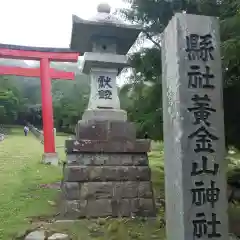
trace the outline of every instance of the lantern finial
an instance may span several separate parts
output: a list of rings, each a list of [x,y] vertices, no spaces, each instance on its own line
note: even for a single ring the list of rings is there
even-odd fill
[[[110,14],[111,10],[111,8],[109,4],[107,3],[100,3],[97,8],[97,11],[100,13],[106,13]]]

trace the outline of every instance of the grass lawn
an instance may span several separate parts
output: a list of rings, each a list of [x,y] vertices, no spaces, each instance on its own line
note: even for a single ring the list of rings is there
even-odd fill
[[[134,219],[115,219],[81,220],[75,223],[46,223],[47,216],[52,216],[57,212],[53,204],[59,191],[55,189],[49,189],[41,187],[41,184],[54,183],[60,181],[61,177],[61,168],[40,164],[43,147],[31,133],[28,137],[24,137],[21,129],[13,128],[10,135],[0,144],[0,204],[1,208],[0,215],[0,239],[6,240],[15,239],[16,233],[20,234],[26,229],[41,225],[48,230],[68,233],[74,240],[129,240],[133,239],[144,240],[149,240],[153,239],[164,240],[164,228],[161,224],[164,213],[164,208],[159,208],[158,218],[156,220]],[[152,172],[152,177],[155,194],[157,202],[164,198],[163,147],[160,143],[152,145],[152,151],[149,155]],[[59,135],[56,141],[56,146],[63,146],[67,136]],[[57,148],[61,160],[65,160],[64,148]],[[38,216],[43,216],[44,222]]]
[[[53,204],[57,196],[58,191],[54,189],[41,188],[41,184],[60,182],[61,176],[61,167],[46,166],[40,163],[43,150],[42,144],[31,134],[27,137],[23,136],[22,129],[13,128],[10,135],[4,141],[0,143],[0,204],[1,208],[0,215],[0,238],[5,240],[16,239],[16,233],[20,234],[26,229],[31,228],[39,224],[43,224],[37,216],[53,216],[56,210]],[[97,220],[82,220],[74,224],[50,224],[44,223],[44,227],[68,233],[76,240],[82,239],[86,240],[95,239],[110,239],[114,240],[143,239],[164,239],[164,229],[159,229],[159,221],[152,220],[147,222],[143,219],[120,219],[116,220],[102,219]],[[153,171],[153,178],[156,195],[160,197],[160,193],[163,188],[163,173],[162,152],[159,151],[159,146],[154,146],[154,150],[158,149],[158,151],[154,151],[150,154]],[[56,145],[59,146],[64,145],[64,141],[67,137],[62,135],[57,136]],[[61,159],[64,160],[64,148],[57,148]]]
[[[23,137],[23,130],[12,129],[12,133],[4,141],[0,143],[0,204],[1,208],[0,215],[0,239],[12,239],[11,237],[13,233],[20,230],[29,224],[28,216],[37,216],[43,214],[50,214],[53,210],[51,205],[47,202],[56,196],[56,191],[40,188],[39,184],[59,181],[61,176],[60,169],[40,164],[41,156],[43,150],[41,145],[33,136]]]

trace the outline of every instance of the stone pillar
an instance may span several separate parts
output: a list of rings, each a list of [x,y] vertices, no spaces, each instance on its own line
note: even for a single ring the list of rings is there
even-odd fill
[[[91,79],[91,88],[88,109],[120,109],[120,103],[117,90],[116,78],[118,73],[117,69],[97,68],[92,68],[90,73]]]
[[[228,239],[228,223],[225,174],[228,164],[224,161],[225,153],[222,90],[222,76],[218,19],[210,17],[177,13],[173,18],[165,30],[162,46],[163,90],[164,130],[165,176],[167,235],[167,240],[219,239],[223,240]]]
[[[118,95],[118,91],[116,82],[116,78],[118,73],[118,68],[92,68],[89,72],[91,79],[91,88],[89,101],[88,108],[83,115],[82,120],[93,120],[91,119],[100,120],[112,120],[127,121],[127,113],[123,110],[120,109],[120,103]],[[117,55],[102,54],[106,59],[114,56],[116,58]],[[104,58],[103,61],[104,66]]]

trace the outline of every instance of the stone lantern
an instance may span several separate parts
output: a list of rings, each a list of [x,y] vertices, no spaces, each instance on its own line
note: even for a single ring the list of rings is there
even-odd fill
[[[150,148],[150,140],[136,139],[136,130],[134,124],[127,121],[127,113],[120,108],[116,78],[123,68],[128,66],[127,53],[136,40],[141,31],[140,27],[126,24],[110,14],[111,10],[109,4],[99,4],[97,16],[89,20],[85,20],[73,15],[73,23],[71,45],[71,49],[84,55],[81,71],[91,76],[91,89],[88,107],[76,127],[76,139],[66,141],[67,160],[63,172],[62,196],[63,200],[62,216],[71,219],[83,217],[102,217],[106,216],[119,217],[136,215],[147,216],[155,216],[155,209],[147,153]]]
[[[100,4],[98,7],[98,12],[96,16],[89,21],[83,20],[73,15],[73,24],[71,44],[71,49],[85,55],[82,66],[82,72],[91,76],[91,93],[88,108],[85,112],[82,119],[97,119],[101,118],[126,121],[127,120],[127,116],[126,112],[120,109],[120,104],[118,95],[118,91],[116,83],[116,77],[121,70],[128,65],[126,55],[130,48],[134,43],[141,31],[140,27],[125,24],[121,21],[110,14],[110,6],[107,4]]]

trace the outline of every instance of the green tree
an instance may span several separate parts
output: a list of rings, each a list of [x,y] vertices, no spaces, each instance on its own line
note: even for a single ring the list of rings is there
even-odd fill
[[[19,109],[20,109],[20,101],[21,103],[20,95],[17,89],[11,83],[11,79],[9,78],[4,77],[0,77],[0,119],[1,123],[8,123],[10,124],[14,122],[17,118]]]
[[[80,120],[83,113],[87,106],[90,88],[89,87],[89,79],[87,76],[78,74],[80,75],[76,75],[75,81],[58,81],[54,82],[53,87],[53,102],[54,114],[55,126],[60,130],[64,130],[72,133],[78,120]]]
[[[42,125],[41,106],[41,92],[40,79],[36,78],[17,77],[0,77],[0,122],[9,124],[18,123],[22,123],[26,120],[39,127]],[[74,81],[54,80],[52,82],[52,92],[54,116],[55,127],[59,130],[69,131],[71,132],[78,120],[81,119],[81,116],[87,105],[89,93],[89,79],[86,75],[76,74],[76,77]],[[73,71],[75,69],[66,69],[69,71]],[[64,68],[61,65],[57,68]]]
[[[229,106],[237,101],[237,95],[239,95],[239,86],[240,66],[239,62],[240,56],[240,32],[239,28],[240,18],[240,6],[238,0],[224,0],[220,1],[216,0],[177,0],[173,1],[163,0],[127,0],[131,5],[131,9],[125,9],[120,12],[125,18],[134,23],[140,24],[144,27],[143,31],[144,35],[143,38],[150,40],[154,44],[152,49],[143,48],[138,52],[131,55],[131,63],[134,68],[132,77],[130,78],[131,92],[136,91],[134,87],[141,81],[145,83],[151,83],[151,88],[161,88],[161,34],[176,11],[177,12],[185,11],[186,13],[215,16],[219,17],[221,29],[221,34],[222,44],[221,42],[223,64],[224,82],[224,96],[226,131],[227,139],[229,143],[236,145],[240,142],[240,138],[236,135],[236,130],[240,129],[240,113],[240,106],[234,109]],[[161,113],[155,110],[161,109],[161,91],[149,91],[149,95],[144,96],[145,101],[151,102],[147,112],[152,119],[144,122],[145,130],[151,133],[152,126],[159,126],[162,121]],[[139,117],[139,114],[145,114],[145,103],[137,98],[132,100],[131,109],[138,108],[138,114],[132,113],[130,115],[133,120],[137,122],[139,118],[146,119]],[[146,89],[145,84],[140,85]],[[153,119],[155,119],[155,124],[153,124]],[[140,93],[138,90],[135,94]],[[140,99],[144,97],[141,95]],[[126,91],[124,91],[126,96]]]

